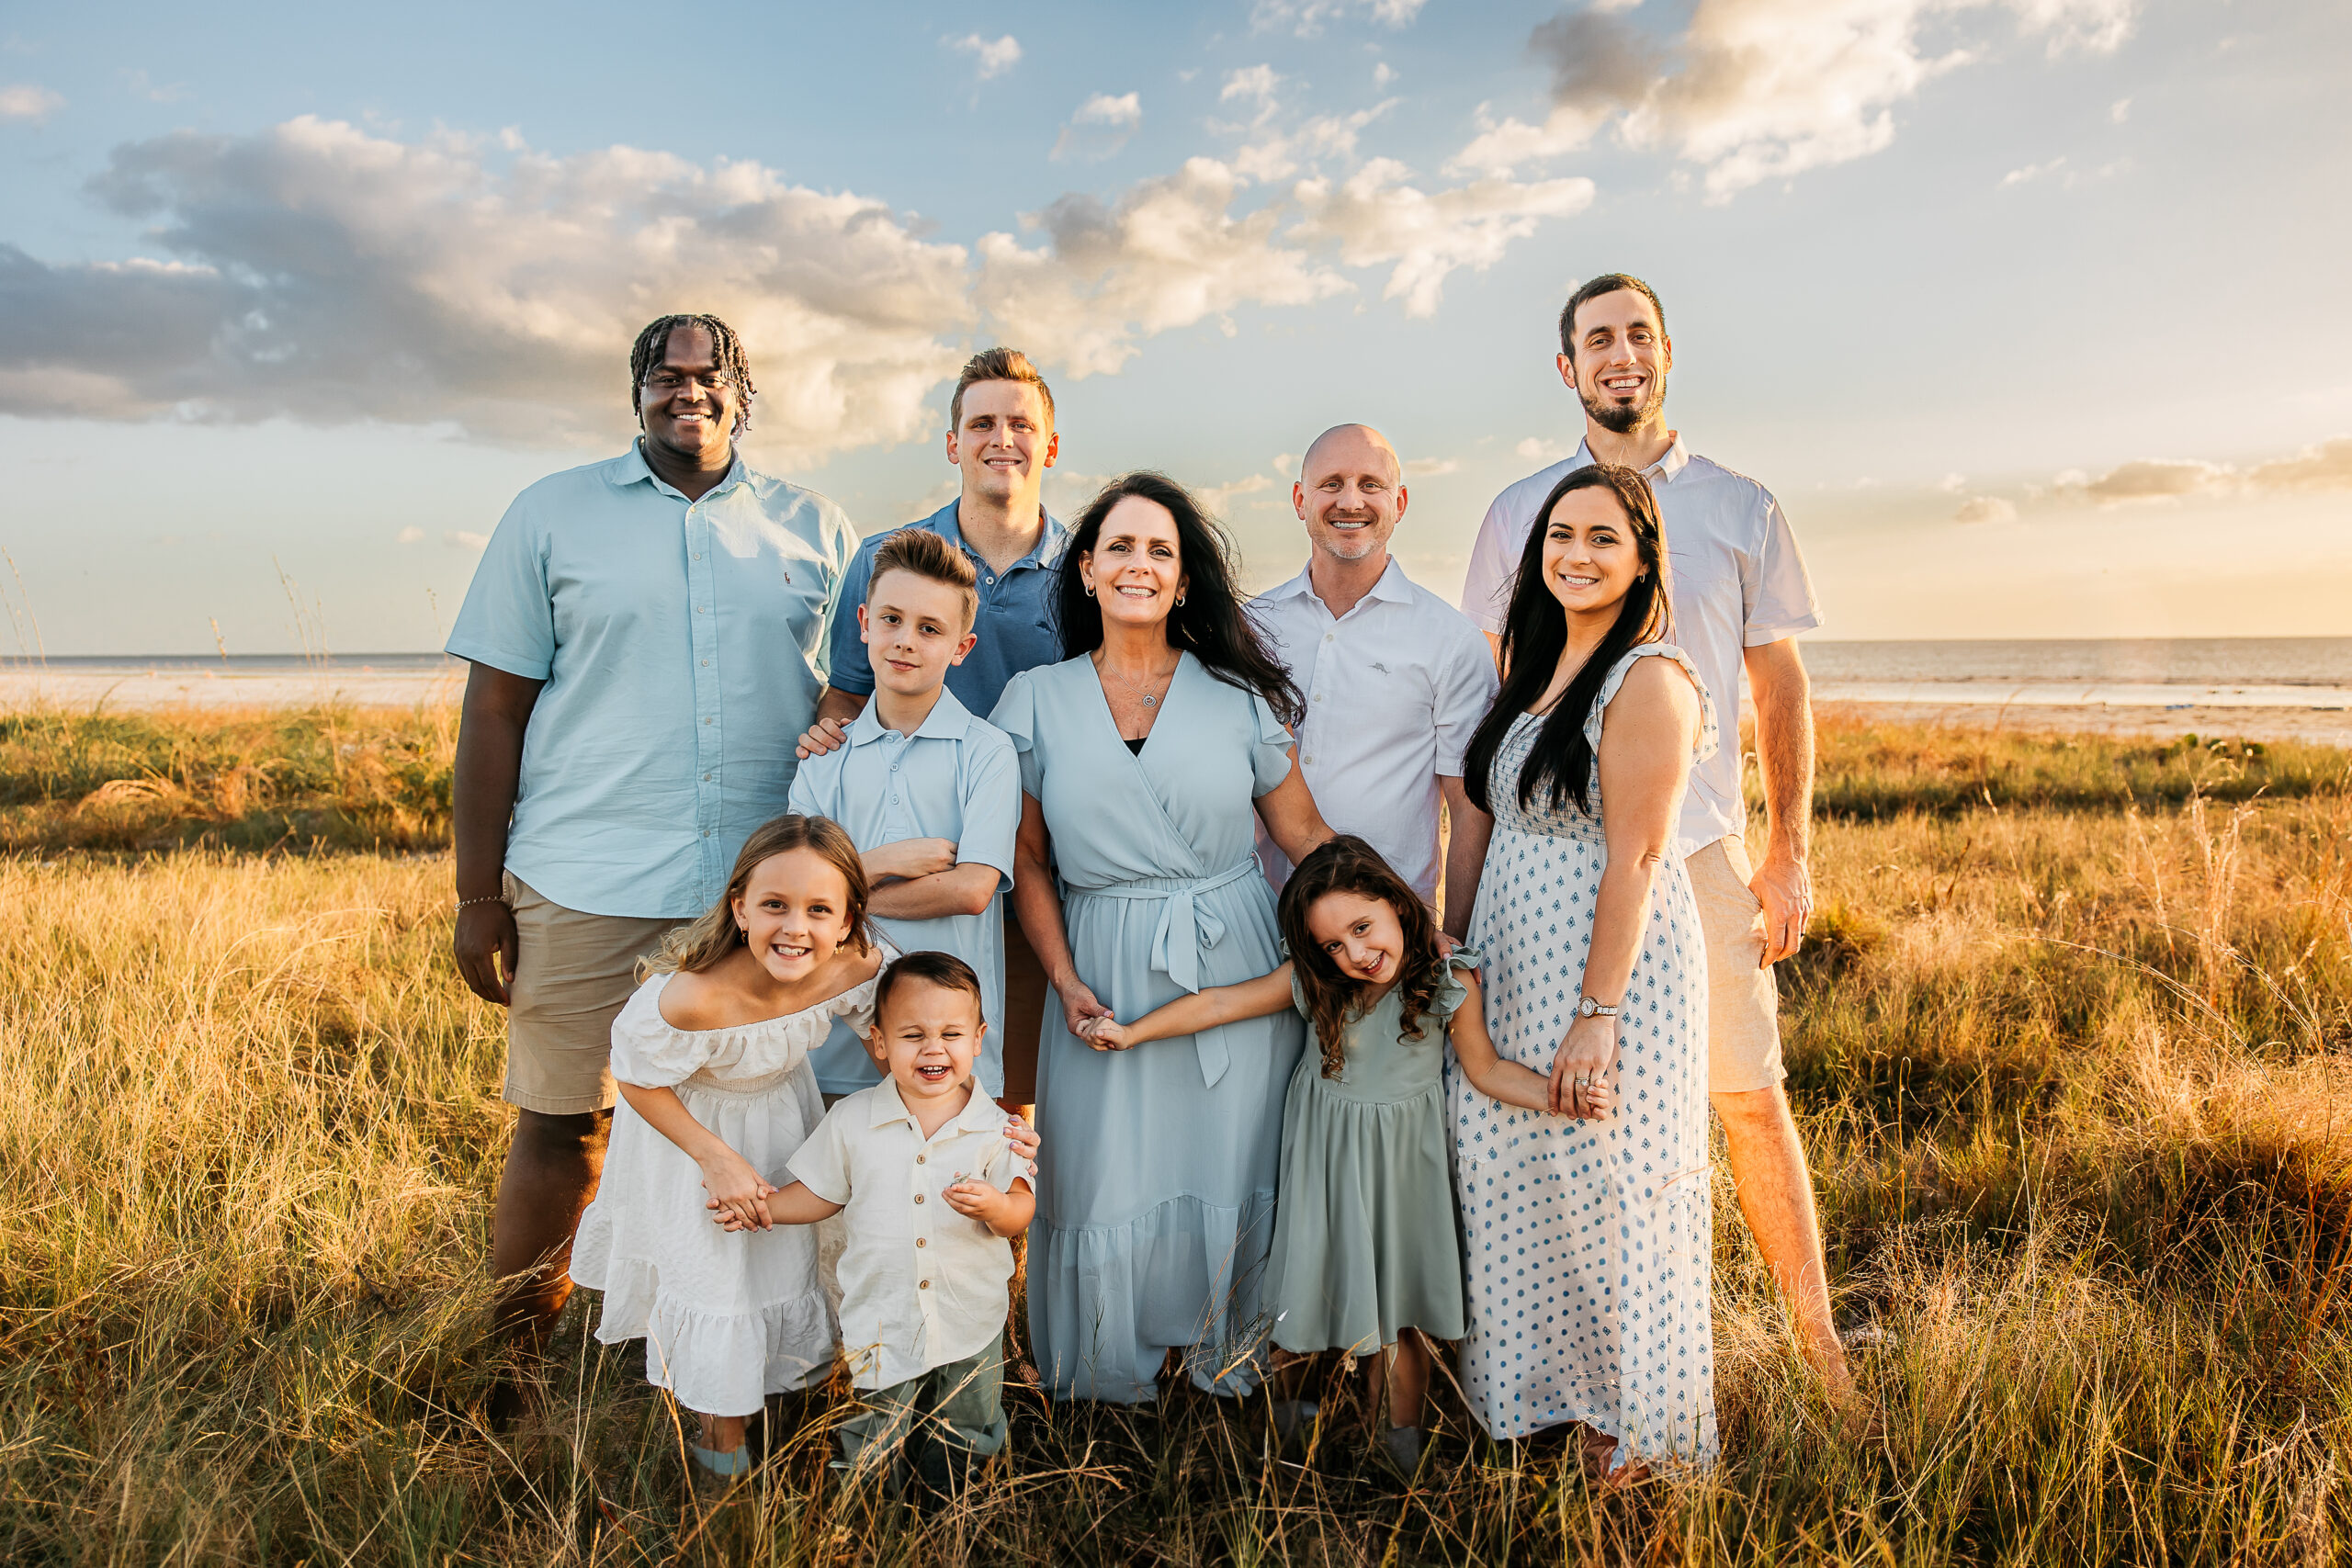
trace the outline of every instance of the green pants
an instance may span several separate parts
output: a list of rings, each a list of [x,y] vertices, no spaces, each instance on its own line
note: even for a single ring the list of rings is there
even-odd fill
[[[932,1491],[951,1495],[959,1491],[973,1461],[1001,1450],[1009,1432],[1002,1404],[1002,1334],[976,1356],[936,1367],[920,1376],[880,1390],[859,1390],[860,1409],[841,1425],[838,1434],[842,1456],[852,1471],[853,1483],[880,1474],[896,1495],[909,1470]]]

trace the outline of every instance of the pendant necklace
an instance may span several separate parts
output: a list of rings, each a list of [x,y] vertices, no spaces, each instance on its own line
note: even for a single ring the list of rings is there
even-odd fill
[[[1097,661],[1096,668],[1136,696],[1147,709],[1156,709],[1159,700],[1158,696],[1129,682],[1110,667],[1105,658]],[[1168,674],[1158,678],[1154,684],[1163,683],[1172,677],[1174,671],[1172,668]]]

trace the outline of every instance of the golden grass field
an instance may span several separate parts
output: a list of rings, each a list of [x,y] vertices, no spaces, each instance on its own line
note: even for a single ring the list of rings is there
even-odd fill
[[[1013,1389],[1014,1445],[976,1495],[933,1519],[854,1506],[829,1484],[823,1401],[775,1414],[769,1463],[738,1506],[702,1515],[684,1495],[676,1419],[624,1354],[587,1339],[593,1301],[569,1311],[539,1417],[494,1433],[485,1397],[508,1367],[485,1336],[481,1258],[503,1133],[501,1018],[463,992],[450,964],[447,791],[454,716],[442,709],[102,716],[51,710],[0,716],[0,1558],[51,1563],[1190,1562],[2326,1563],[2352,1529],[2352,754],[2321,749],[2024,737],[1825,720],[1816,872],[1827,912],[1781,980],[1793,1094],[1815,1163],[1840,1312],[1877,1423],[1841,1427],[1789,1359],[1777,1309],[1718,1175],[1716,1326],[1724,1461],[1596,1493],[1562,1441],[1491,1448],[1453,1422],[1409,1488],[1373,1469],[1346,1428],[1326,1428],[1308,1465],[1272,1462],[1258,1414],[1177,1394],[1155,1410],[1054,1409]]]

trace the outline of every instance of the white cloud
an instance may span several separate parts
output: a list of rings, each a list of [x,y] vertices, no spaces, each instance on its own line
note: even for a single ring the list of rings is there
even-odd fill
[[[1233,502],[1240,497],[1260,494],[1275,489],[1275,481],[1263,473],[1255,473],[1222,485],[1204,488],[1197,491],[1197,497],[1213,515],[1228,514]]]
[[[1570,455],[1570,449],[1555,441],[1541,437],[1532,436],[1520,441],[1514,448],[1516,455],[1523,459],[1548,465],[1563,460]]]
[[[1954,514],[1955,521],[1966,525],[2016,521],[2018,512],[2014,503],[2002,497],[1974,496],[1962,502]]]
[[[975,77],[980,81],[990,80],[1012,69],[1022,59],[1023,51],[1016,39],[1009,33],[989,40],[975,31],[959,39],[944,37],[941,41],[945,46],[972,55],[975,62]]]
[[[1224,315],[1245,304],[1301,305],[1349,291],[1347,281],[1277,232],[1282,212],[1271,206],[1237,217],[1230,209],[1244,182],[1231,167],[1216,160],[1194,157],[1174,174],[1138,183],[1110,206],[1085,195],[1068,195],[1023,221],[1046,237],[1045,248],[1030,250],[1009,233],[988,234],[978,242],[980,300],[1006,339],[1068,368],[1074,378],[1117,371],[1136,351],[1137,339]]]
[[[952,344],[971,319],[964,247],[921,240],[882,202],[795,186],[756,163],[708,164],[622,147],[560,157],[523,150],[509,156],[455,136],[406,144],[307,116],[250,136],[175,134],[118,147],[90,188],[114,212],[149,221],[151,242],[175,261],[49,265],[0,243],[0,412],[28,415],[453,423],[476,436],[534,442],[605,442],[629,428],[626,348],[647,319],[682,308],[721,313],[745,336],[761,383],[752,443],[776,459],[805,463],[843,447],[910,437],[928,427],[923,400],[960,359]]]
[[[1948,472],[1943,478],[1938,488],[1945,493],[1953,494],[1959,493],[1964,487],[1966,482],[1965,476],[1958,472]]]
[[[1397,78],[1398,73],[1385,62],[1376,62],[1373,73],[1374,85],[1377,88],[1385,88]]]
[[[64,106],[64,97],[52,90],[35,84],[16,84],[0,88],[0,120],[19,119],[40,123]]]
[[[2171,501],[2199,495],[2239,494],[2264,496],[2352,491],[2352,437],[2335,437],[2306,447],[2293,456],[2265,461],[2245,468],[2195,459],[2138,459],[2120,464],[2094,479],[2078,469],[2058,475],[2052,487],[2059,495],[2108,506],[2136,502]]]
[[[1124,147],[1142,119],[1138,92],[1131,92],[1115,96],[1099,92],[1089,96],[1074,113],[1058,136],[1049,156],[1057,161],[1072,157],[1097,160],[1110,156]]]
[[[2130,158],[2120,158],[2088,170],[2068,167],[2068,158],[2063,155],[2047,162],[2027,165],[2009,171],[1999,183],[2004,189],[2046,178],[2055,178],[2065,190],[2072,190],[2126,172],[2132,166]]]
[[[1442,476],[1457,471],[1461,466],[1459,460],[1451,458],[1420,458],[1408,461],[1403,465],[1406,475],[1414,478],[1430,478]]]
[[[1263,101],[1272,100],[1276,88],[1284,78],[1269,65],[1261,64],[1228,72],[1220,92],[1220,102],[1228,102],[1238,98],[1252,98]]]
[[[2110,107],[2109,116],[2111,122],[2118,124],[2126,123],[2133,102],[2129,96],[2115,102]]]
[[[2004,188],[2031,182],[2055,173],[2064,165],[2066,160],[2063,155],[2048,162],[2025,165],[2012,170],[2006,174],[1999,184]]]
[[[1318,179],[1299,182],[1294,194],[1306,215],[1295,231],[1300,236],[1336,240],[1341,261],[1351,266],[1394,265],[1382,297],[1403,299],[1408,316],[1425,317],[1435,312],[1448,274],[1461,266],[1482,272],[1499,260],[1512,241],[1532,234],[1541,219],[1575,215],[1589,207],[1594,196],[1593,182],[1579,177],[1523,185],[1488,178],[1431,194],[1406,183],[1412,172],[1398,161],[1377,157],[1339,184]]]
[[[489,536],[480,533],[462,530],[448,530],[444,533],[443,537],[445,544],[453,548],[477,552],[484,548],[489,541]]]
[[[403,546],[410,546],[422,542],[425,536],[424,529],[417,526],[411,525],[401,528],[395,536],[395,543]]]
[[[1315,116],[1290,130],[1272,130],[1272,106],[1260,115],[1253,128],[1261,132],[1258,139],[1240,147],[1232,161],[1237,171],[1254,180],[1277,180],[1297,173],[1302,164],[1313,164],[1328,158],[1352,158],[1361,131],[1393,107],[1396,100],[1389,99],[1367,108],[1345,114]]]
[[[1251,14],[1252,31],[1290,30],[1302,39],[1316,36],[1328,24],[1361,16],[1389,28],[1400,28],[1412,23],[1426,0],[1257,0]]]
[[[1895,109],[1932,79],[1980,58],[1984,46],[1943,42],[1956,14],[1988,9],[1993,0],[1700,0],[1684,32],[1668,47],[1631,23],[1601,9],[1561,15],[1539,26],[1530,37],[1530,51],[1553,67],[1552,107],[1541,124],[1481,116],[1481,132],[1456,156],[1453,166],[1499,175],[1581,148],[1607,123],[1628,146],[1661,151],[1704,169],[1702,185],[1710,199],[1722,200],[1750,186],[1869,155],[1892,143]],[[2073,50],[2112,51],[2129,33],[2138,0],[1999,0],[2024,36],[2042,38],[2052,54]]]

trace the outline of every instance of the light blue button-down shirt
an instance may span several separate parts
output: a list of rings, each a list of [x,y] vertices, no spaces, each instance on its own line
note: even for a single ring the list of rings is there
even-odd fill
[[[944,951],[968,963],[980,976],[988,1033],[974,1070],[991,1099],[1002,1093],[1003,969],[1002,895],[1012,885],[1014,844],[1022,809],[1020,767],[1010,737],[969,712],[952,692],[943,689],[931,713],[910,736],[883,728],[872,703],[849,726],[847,745],[802,763],[791,789],[790,809],[831,818],[843,826],[861,852],[917,837],[944,839],[956,843],[958,864],[983,863],[1000,872],[998,888],[985,912],[921,919],[876,919],[875,924],[899,952]],[[828,1043],[811,1055],[820,1089],[829,1095],[851,1092],[878,1082],[883,1075],[846,1025],[837,1024]]]
[[[1011,676],[1022,671],[1060,661],[1064,656],[1053,616],[1061,560],[1069,535],[1066,526],[1045,513],[1039,545],[1001,574],[963,542],[957,499],[913,525],[935,532],[965,551],[975,569],[978,601],[974,626],[977,641],[971,652],[947,673],[945,684],[973,714],[991,713]],[[833,614],[829,667],[831,683],[839,691],[870,695],[876,683],[855,615],[868,594],[875,557],[893,528],[865,538],[851,564]]]
[[[655,477],[634,446],[626,455],[542,479],[517,496],[492,536],[446,649],[453,656],[544,682],[527,727],[504,864],[537,892],[566,908],[611,916],[687,918],[707,910],[722,893],[735,856],[753,828],[787,809],[797,738],[812,721],[824,682],[825,627],[858,536],[843,512],[820,495],[736,464],[719,484],[695,502]]]

